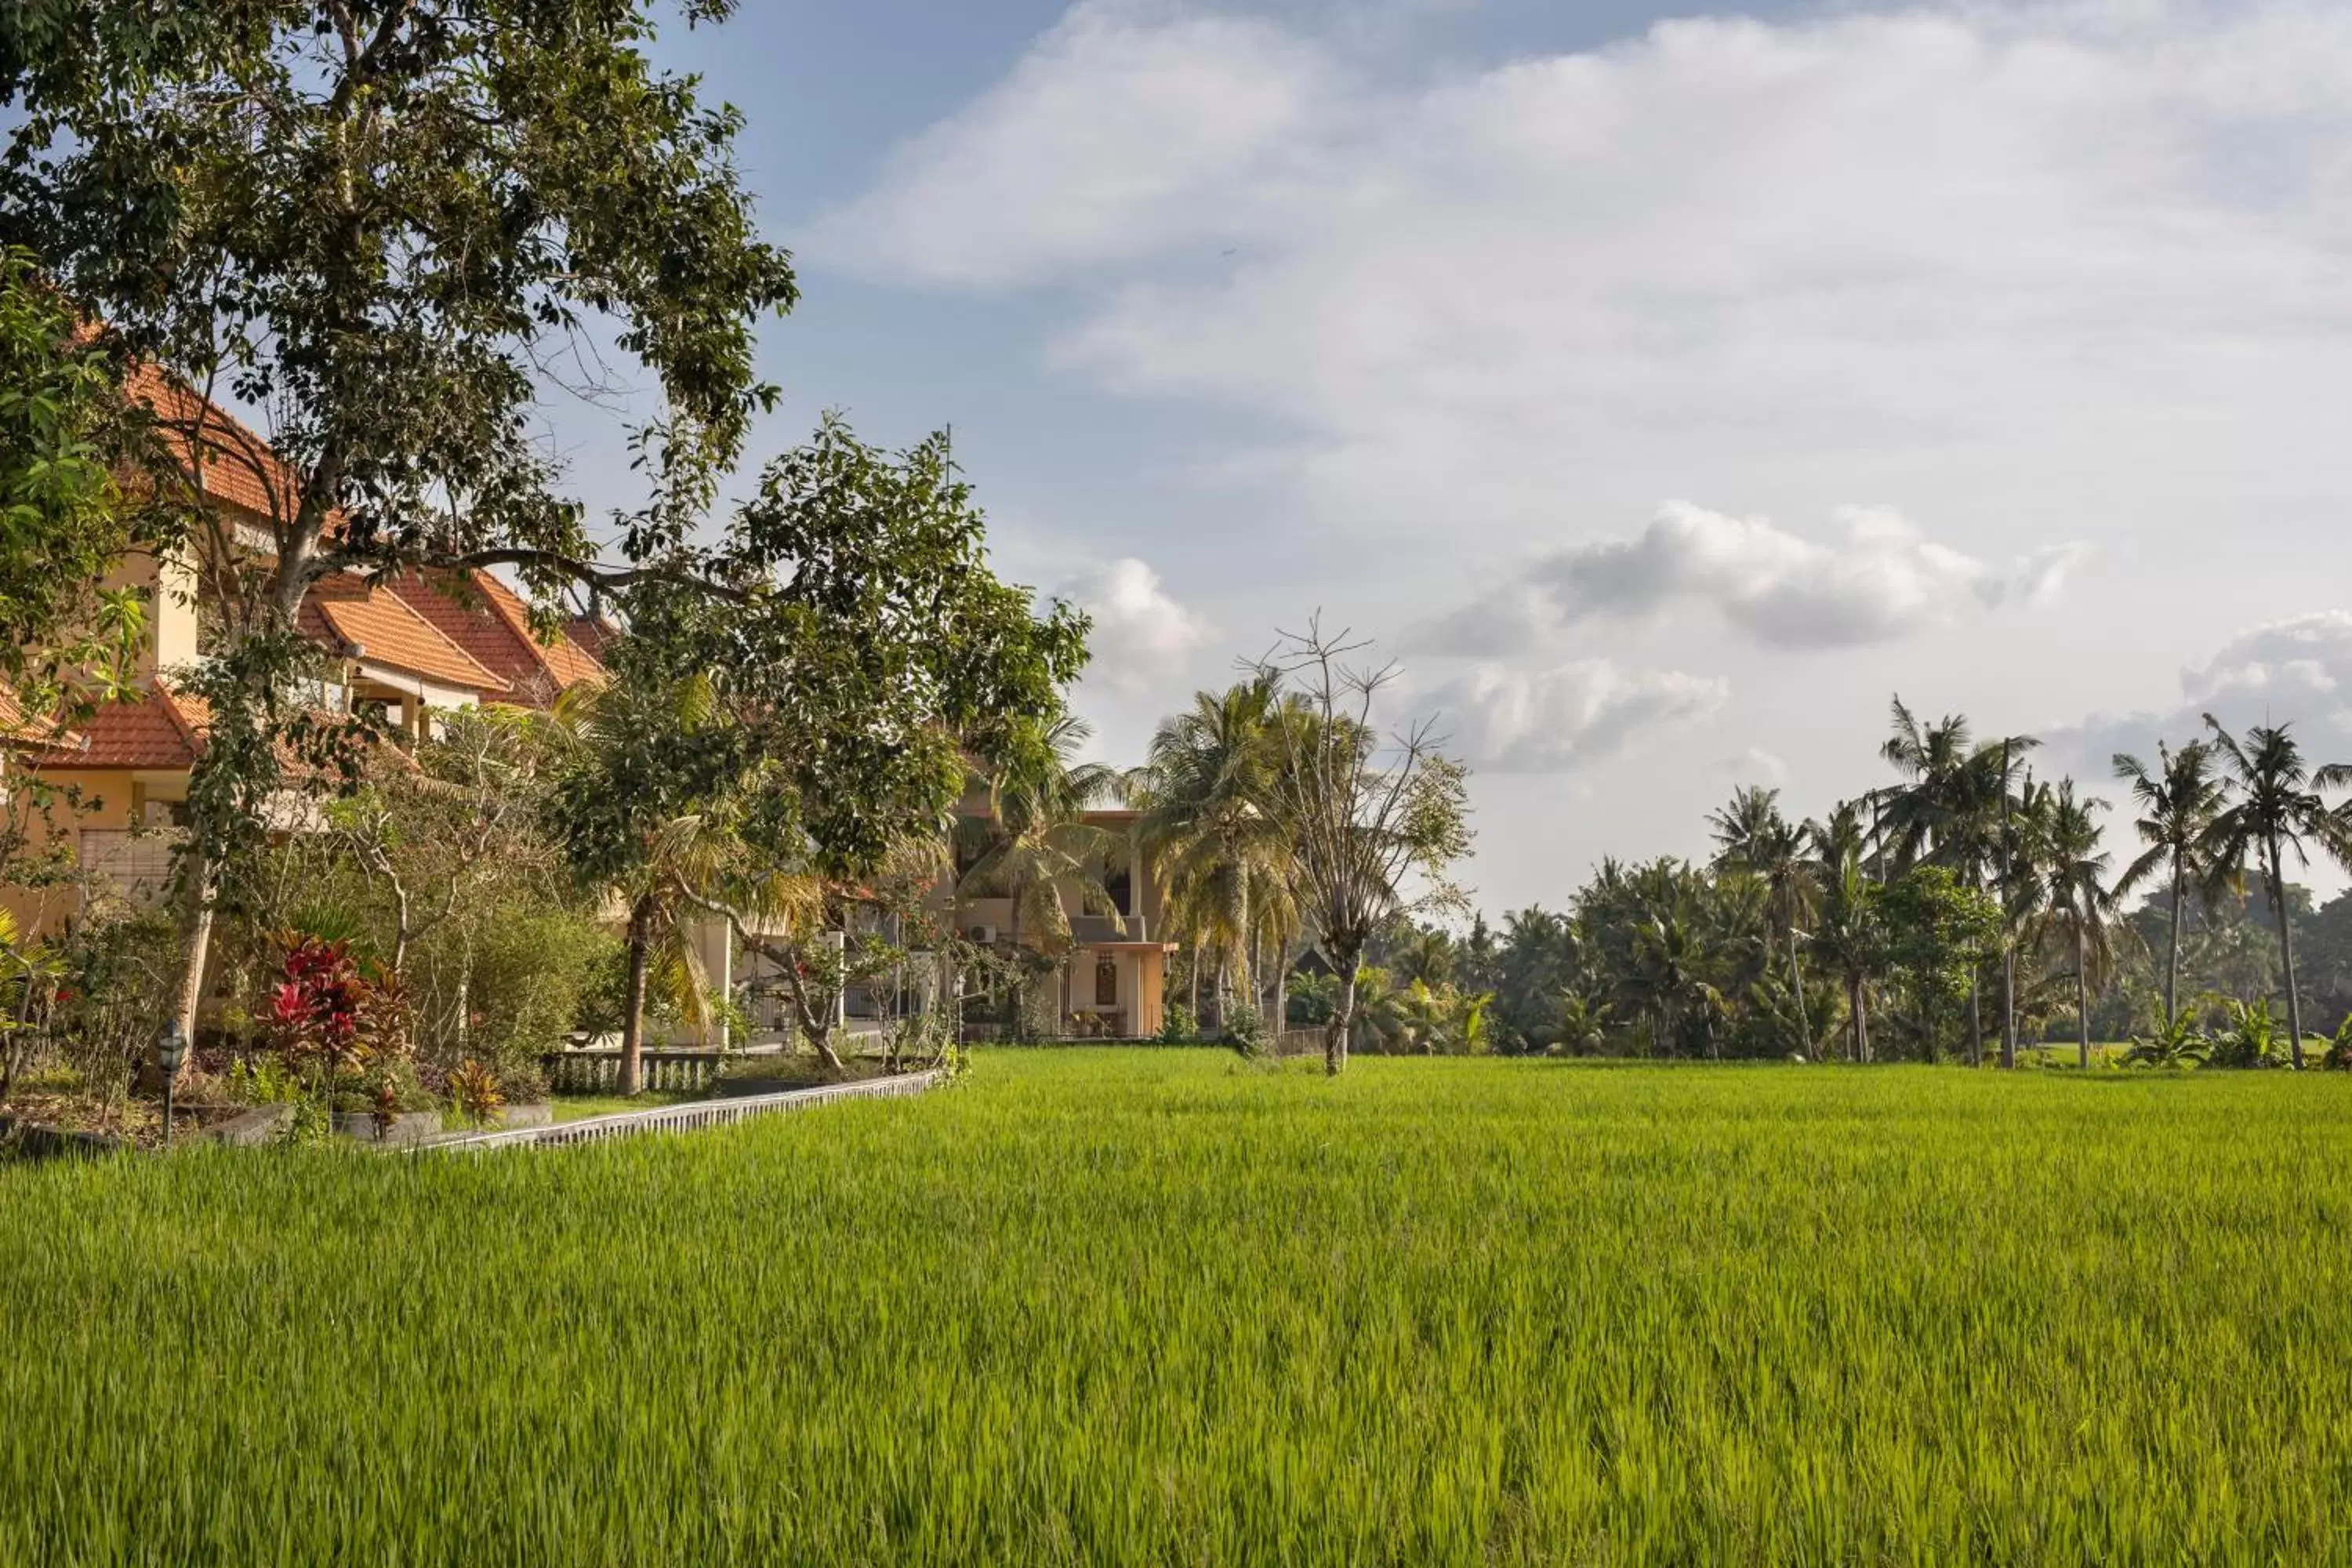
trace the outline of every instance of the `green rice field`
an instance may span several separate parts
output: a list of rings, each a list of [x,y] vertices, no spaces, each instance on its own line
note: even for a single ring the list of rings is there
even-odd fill
[[[0,1169],[0,1563],[1255,1563],[2352,1561],[2352,1078],[2314,1074],[1973,1073],[1955,1068],[1622,1067],[1486,1060],[1360,1060],[1341,1082],[1202,1050],[988,1053],[955,1089],[678,1136],[567,1150],[404,1157],[331,1151],[225,1151]]]

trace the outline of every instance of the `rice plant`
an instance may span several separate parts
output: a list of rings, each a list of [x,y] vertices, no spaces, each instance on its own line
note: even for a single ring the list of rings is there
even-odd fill
[[[1925,1069],[1662,1068],[1486,1060],[1365,1060],[1339,1081],[1197,1051],[992,1054],[956,1089],[671,1139],[485,1156],[389,1157],[325,1149],[216,1152],[0,1169],[0,1563],[1402,1563],[2329,1560],[2352,1556],[2352,1360],[2343,1348],[2352,1210],[2339,1171],[2352,1129],[2352,1080],[2315,1075],[1978,1075]]]

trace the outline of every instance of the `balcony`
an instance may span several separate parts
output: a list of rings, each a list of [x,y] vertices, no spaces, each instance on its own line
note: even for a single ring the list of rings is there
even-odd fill
[[[1074,942],[1083,945],[1090,945],[1117,942],[1142,942],[1150,940],[1145,916],[1129,915],[1121,923],[1105,916],[1076,915],[1070,921]]]

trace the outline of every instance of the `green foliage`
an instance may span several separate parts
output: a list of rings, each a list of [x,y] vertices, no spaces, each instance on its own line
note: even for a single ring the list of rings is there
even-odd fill
[[[2284,1030],[2273,1013],[2268,997],[2249,1001],[2224,999],[2225,1025],[2212,1035],[2203,1065],[2219,1068],[2258,1068],[2280,1066],[2285,1055]]]
[[[333,1562],[1097,1563],[2327,1562],[2339,1555],[2352,1361],[2327,1353],[2348,1284],[2343,1206],[2309,1162],[2352,1138],[2352,1081],[2272,1074],[2001,1079],[1896,1067],[1871,1074],[1732,1067],[1701,1073],[1502,1061],[1365,1060],[1335,1086],[1297,1070],[1234,1071],[1229,1052],[984,1052],[956,1092],[532,1156],[390,1159],[338,1150],[190,1151],[182,1158],[10,1170],[0,1183],[0,1304],[16,1341],[0,1367],[0,1561],[282,1557],[288,1540]]]
[[[1913,867],[1887,887],[1881,900],[1889,962],[1901,971],[1916,1011],[1919,1036],[1927,1059],[1937,1059],[1940,1048],[1939,1025],[1968,994],[1978,965],[1994,951],[2001,931],[2001,910],[1987,895],[1964,886],[1954,872],[1938,865]]]
[[[1198,1024],[1188,1005],[1181,1002],[1170,1002],[1164,1006],[1160,1038],[1162,1044],[1192,1043],[1198,1040]]]
[[[83,333],[68,301],[40,279],[36,257],[14,246],[0,250],[0,673],[31,716],[47,717],[68,702],[69,687],[90,698],[121,694],[147,619],[134,596],[98,586],[141,532],[134,525],[142,515],[118,489],[111,468],[131,454],[136,434],[122,410],[121,363],[110,346]],[[0,710],[0,734],[16,716]]]
[[[2206,1060],[2212,1043],[2200,1025],[2195,1009],[2184,1009],[2168,1019],[2159,1018],[2150,1034],[2135,1036],[2124,1058],[2130,1064],[2162,1068],[2188,1068]]]

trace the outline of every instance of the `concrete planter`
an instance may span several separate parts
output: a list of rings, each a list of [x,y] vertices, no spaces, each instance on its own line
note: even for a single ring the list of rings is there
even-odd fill
[[[370,1112],[336,1113],[332,1121],[337,1133],[365,1142],[401,1145],[416,1144],[439,1134],[442,1125],[442,1113],[436,1110],[397,1113],[383,1124]]]
[[[502,1128],[544,1127],[552,1124],[554,1118],[551,1101],[509,1103],[502,1108],[497,1124]]]
[[[273,1142],[294,1112],[294,1106],[282,1104],[256,1107],[206,1129],[203,1135],[210,1141],[233,1146],[254,1146]]]

